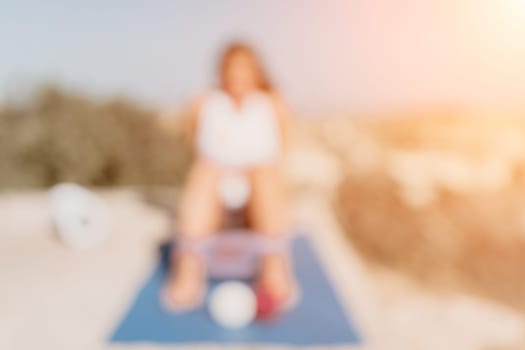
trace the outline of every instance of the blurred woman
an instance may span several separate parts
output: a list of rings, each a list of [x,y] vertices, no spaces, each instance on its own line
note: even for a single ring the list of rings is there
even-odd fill
[[[267,238],[269,243],[261,262],[256,284],[270,294],[274,300],[285,302],[292,296],[293,278],[280,240],[288,232],[287,203],[281,169],[283,150],[287,140],[288,110],[280,97],[273,88],[255,52],[248,46],[241,44],[232,44],[226,48],[219,62],[219,87],[196,99],[191,108],[191,129],[197,157],[191,169],[180,205],[177,231],[180,235],[178,249],[172,256],[172,267],[164,298],[172,310],[185,311],[199,306],[205,293],[207,281],[206,268],[199,245],[220,229],[225,219],[225,209],[228,205],[228,192],[235,192],[235,181],[228,187],[228,180],[241,178],[246,179],[250,192],[246,208],[250,229]],[[240,187],[241,197],[244,188],[241,181]],[[235,204],[236,200],[234,196],[229,202]]]

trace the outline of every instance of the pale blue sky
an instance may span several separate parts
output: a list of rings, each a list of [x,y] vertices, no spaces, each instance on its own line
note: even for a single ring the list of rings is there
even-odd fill
[[[462,102],[471,103],[493,99],[495,103],[514,103],[521,96],[520,85],[510,79],[525,81],[525,73],[520,73],[520,62],[525,62],[525,45],[515,46],[513,39],[502,43],[501,35],[523,35],[524,31],[511,32],[504,28],[505,19],[486,22],[480,20],[492,12],[497,0],[465,0],[465,6],[457,6],[454,0],[196,0],[93,0],[89,1],[55,0],[40,1],[0,0],[0,96],[7,96],[37,81],[56,81],[100,94],[128,94],[156,104],[174,106],[213,84],[215,57],[222,45],[232,39],[239,38],[252,42],[262,54],[277,85],[296,108],[309,111],[352,109],[357,110],[378,107]]]

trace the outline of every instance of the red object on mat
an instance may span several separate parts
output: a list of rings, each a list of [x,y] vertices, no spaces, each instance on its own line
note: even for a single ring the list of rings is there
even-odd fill
[[[280,301],[275,298],[269,293],[267,289],[260,287],[256,287],[255,292],[257,304],[257,320],[271,320],[279,314],[280,308]]]

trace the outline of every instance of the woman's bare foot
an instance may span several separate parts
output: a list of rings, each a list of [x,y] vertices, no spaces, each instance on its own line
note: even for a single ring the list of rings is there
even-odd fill
[[[174,257],[175,268],[166,288],[165,295],[169,304],[174,311],[178,310],[185,311],[198,307],[202,301],[204,294],[204,290],[206,282],[206,275],[203,262],[201,257],[197,255],[189,253],[179,253]]]

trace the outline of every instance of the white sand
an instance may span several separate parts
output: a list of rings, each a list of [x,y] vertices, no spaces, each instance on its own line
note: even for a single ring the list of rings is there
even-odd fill
[[[169,230],[169,222],[166,214],[158,208],[147,205],[131,191],[117,190],[104,194],[113,209],[115,226],[113,234],[106,243],[95,249],[79,252],[68,249],[54,237],[44,192],[0,194],[0,349],[85,349],[126,348],[108,344],[106,340],[132,299],[138,288],[155,263],[158,244],[165,238]],[[401,277],[391,273],[371,271],[344,240],[330,209],[326,191],[313,189],[302,194],[296,201],[295,212],[297,222],[306,228],[310,235],[342,302],[352,315],[366,341],[357,349],[428,349],[467,350],[497,348],[519,349],[524,337],[524,325],[522,316],[499,305],[464,295],[439,295],[420,290]],[[156,349],[154,345],[134,345],[133,349]],[[208,349],[219,348],[212,346],[195,346]]]

